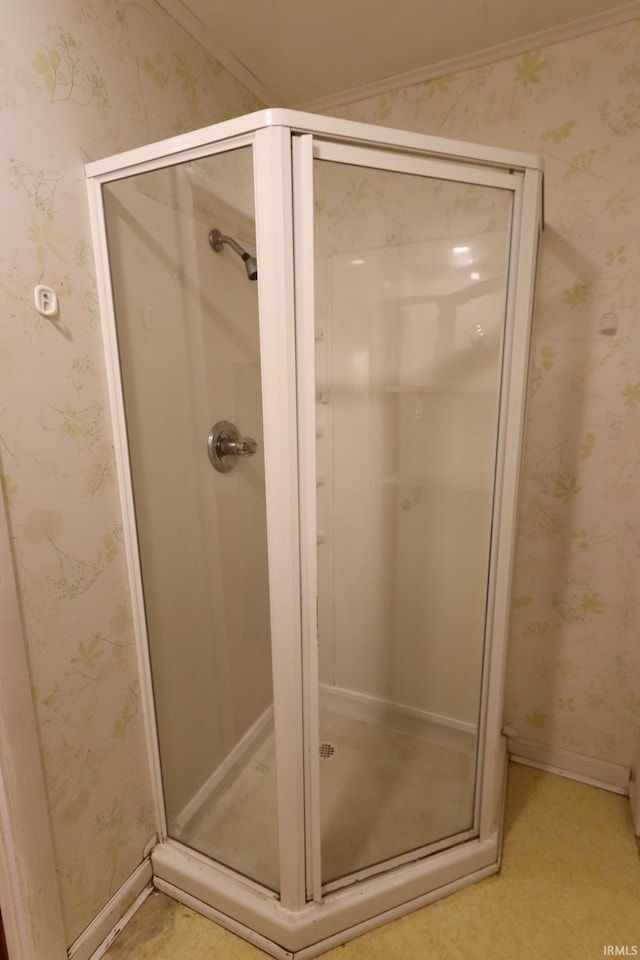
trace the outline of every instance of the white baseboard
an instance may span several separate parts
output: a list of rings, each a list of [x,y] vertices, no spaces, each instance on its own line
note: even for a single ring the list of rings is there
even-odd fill
[[[70,947],[68,953],[70,960],[99,960],[153,889],[152,883],[153,879],[151,860],[148,856],[139,866],[83,932]]]
[[[629,784],[629,795],[632,820],[635,834],[640,838],[640,790],[638,790],[637,778],[637,774],[632,775]]]
[[[210,804],[217,793],[223,789],[229,780],[233,780],[246,765],[246,760],[257,748],[273,727],[273,707],[271,704],[247,731],[220,764],[216,768],[173,820],[173,827],[181,836],[195,816],[204,808]]]
[[[475,750],[477,735],[477,730],[474,724],[411,707],[388,700],[348,689],[320,683],[320,702],[321,708],[355,720],[386,727],[410,735],[432,740],[462,749]]]
[[[508,752],[511,760],[551,772],[623,795],[629,795],[630,768],[547,745],[535,743],[520,737],[508,735]]]

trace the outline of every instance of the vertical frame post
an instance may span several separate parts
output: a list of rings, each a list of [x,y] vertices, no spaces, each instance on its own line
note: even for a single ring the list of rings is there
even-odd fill
[[[298,504],[298,471],[292,193],[291,186],[291,136],[289,128],[276,126],[256,132],[255,159],[256,236],[259,267],[259,326],[260,330],[270,606],[271,622],[278,817],[282,906],[293,911],[305,904],[304,819],[303,777],[301,612]]]
[[[531,328],[541,213],[541,171],[528,169],[523,172],[520,188],[515,191],[511,248],[508,267],[509,286],[505,327],[505,359],[502,376],[500,415],[498,434],[500,441],[497,458],[495,501],[499,506],[494,518],[488,609],[490,613],[487,625],[489,655],[484,680],[485,694],[483,764],[481,786],[480,837],[488,836],[499,827],[502,810],[505,740],[501,730],[506,666],[506,657],[520,478],[520,464],[522,455]]]
[[[302,625],[305,775],[306,873],[308,896],[316,902],[322,900],[319,741],[319,690],[317,602],[318,598],[317,543],[315,364],[315,286],[314,263],[313,142],[312,134],[295,135],[292,140],[296,296],[296,339],[298,378],[298,399],[301,579],[302,597]]]
[[[120,501],[125,535],[124,539],[131,600],[146,738],[147,738],[149,771],[153,794],[154,821],[159,838],[167,837],[167,829],[153,690],[151,679],[151,670],[136,520],[119,354],[107,235],[106,219],[101,186],[113,178],[105,176],[87,181],[88,198],[95,259],[98,297],[102,322],[107,384],[112,418]]]

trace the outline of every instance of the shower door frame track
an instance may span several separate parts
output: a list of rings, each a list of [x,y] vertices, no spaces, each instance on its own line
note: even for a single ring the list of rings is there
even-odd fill
[[[158,841],[151,853],[155,886],[276,957],[303,960],[498,871],[506,769],[506,740],[501,731],[505,657],[532,309],[541,210],[542,178],[540,159],[531,155],[279,109],[259,112],[86,165],[86,169],[124,529],[153,789]],[[315,534],[314,385],[313,358],[313,210],[301,198],[310,181],[313,154],[333,157],[349,144],[388,157],[391,169],[404,169],[400,156],[429,161],[447,179],[505,186],[513,192],[512,234],[509,263],[494,502],[486,628],[475,831],[452,839],[447,850],[423,848],[384,865],[351,875],[339,889],[322,887],[319,856],[317,671]],[[165,813],[126,428],[102,194],[105,183],[241,147],[253,147],[264,436],[280,437],[274,453],[265,442],[265,471],[270,592],[281,887],[280,896],[169,838]]]

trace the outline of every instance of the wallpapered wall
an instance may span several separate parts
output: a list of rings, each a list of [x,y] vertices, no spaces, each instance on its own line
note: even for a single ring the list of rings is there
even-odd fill
[[[143,725],[139,713],[139,692],[105,382],[83,167],[84,162],[256,109],[260,104],[150,0],[97,3],[92,0],[35,0],[5,5],[0,42],[0,128],[2,229],[0,236],[0,475],[8,506],[29,655],[68,941],[72,942],[140,861],[143,848],[153,831]],[[33,287],[43,281],[54,287],[62,299],[58,324],[40,317],[33,308]]]
[[[640,406],[640,20],[634,21],[491,65],[406,88],[331,111],[354,119],[537,153],[545,158],[545,227],[534,334],[521,515],[518,538],[505,720],[524,739],[574,753],[628,766],[640,713],[640,650],[638,621]]]
[[[116,485],[82,167],[85,161],[255,109],[255,99],[150,1],[34,0],[5,6],[0,44],[0,138],[3,229],[0,235],[0,474],[10,517],[68,937],[72,941],[134,868],[153,829]],[[490,66],[411,87],[333,112],[363,120],[542,153],[546,162],[546,222],[535,334],[508,688],[508,721],[523,738],[621,764],[629,764],[634,727],[640,716],[640,666],[637,641],[638,497],[640,394],[638,307],[640,226],[640,23],[633,22]],[[45,280],[62,296],[58,324],[39,318],[32,307],[32,287]]]

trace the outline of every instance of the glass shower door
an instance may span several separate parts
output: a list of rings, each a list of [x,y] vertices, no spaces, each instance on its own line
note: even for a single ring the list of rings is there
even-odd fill
[[[314,761],[322,886],[326,892],[353,878],[477,835],[478,756],[482,718],[482,691],[501,371],[513,195],[498,171],[458,180],[445,164],[393,158],[322,144],[315,147],[312,176],[315,208],[314,241],[315,488],[317,597],[319,757]]]
[[[206,157],[152,170],[103,185],[119,350],[168,836],[276,891],[279,887],[269,592],[257,285],[254,273],[255,225],[252,146],[244,146]],[[232,425],[249,442],[241,449]],[[234,245],[247,249],[249,259],[237,255]]]

